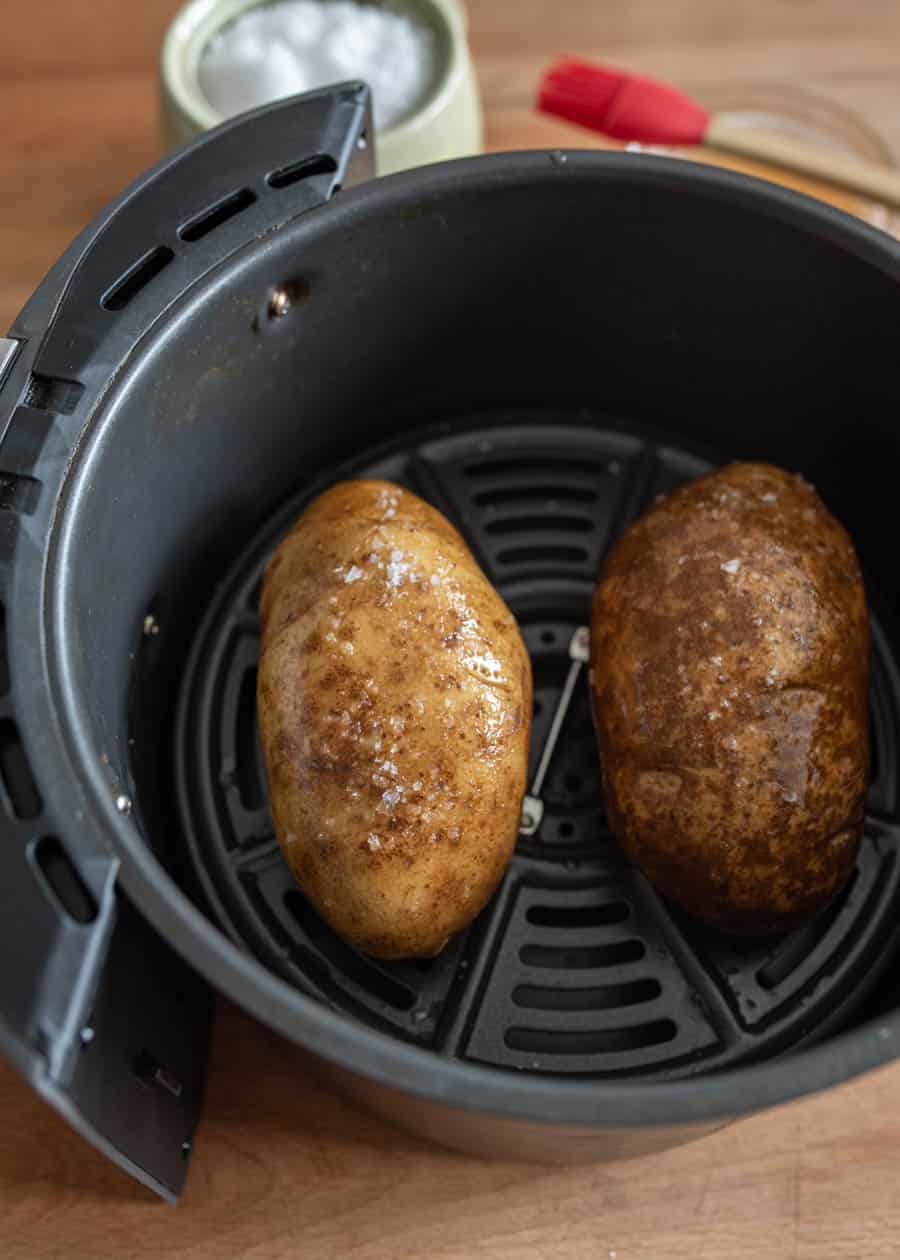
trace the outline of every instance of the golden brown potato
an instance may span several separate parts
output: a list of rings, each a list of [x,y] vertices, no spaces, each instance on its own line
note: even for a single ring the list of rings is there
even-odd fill
[[[853,870],[861,834],[869,764],[868,711],[869,629],[863,582],[852,542],[804,480],[764,464],[734,464],[677,490],[629,528],[608,556],[595,592],[592,623],[591,686],[611,826],[625,851],[661,892],[708,923],[735,934],[764,934],[792,927],[830,901]]]
[[[362,479],[334,486],[307,509],[281,544],[268,566],[261,600],[262,648],[258,683],[258,714],[276,831],[288,863],[307,896],[340,935],[372,956],[394,958],[434,955],[483,908],[504,872],[515,845],[526,778],[532,695],[530,663],[515,621],[478,566],[459,534],[439,512],[398,485]]]

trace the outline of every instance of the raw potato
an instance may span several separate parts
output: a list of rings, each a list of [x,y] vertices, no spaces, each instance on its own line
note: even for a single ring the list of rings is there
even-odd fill
[[[485,906],[507,866],[515,845],[526,778],[532,695],[530,663],[513,616],[482,573],[459,534],[440,513],[398,485],[361,479],[336,485],[310,505],[274,554],[266,573],[261,602],[262,648],[258,682],[258,715],[277,835],[289,865],[306,894],[339,935],[367,953],[384,959],[434,955]]]
[[[852,542],[805,481],[764,464],[734,464],[678,490],[632,525],[609,554],[593,603],[591,685],[611,825],[624,850],[662,893],[703,920],[730,933],[756,935],[789,929],[829,902],[853,871],[861,834],[869,768],[869,625],[862,577]]]

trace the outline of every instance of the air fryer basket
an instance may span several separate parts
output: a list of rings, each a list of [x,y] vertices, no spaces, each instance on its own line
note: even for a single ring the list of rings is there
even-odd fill
[[[900,1027],[890,969],[898,931],[898,580],[888,514],[898,470],[900,393],[889,345],[898,315],[898,245],[829,208],[756,181],[659,159],[579,152],[496,156],[369,182],[365,90],[350,84],[233,121],[152,171],[74,244],[12,328],[12,362],[0,395],[0,556],[7,656],[0,722],[5,840],[0,856],[18,967],[0,977],[2,1043],[38,1087],[100,1145],[166,1194],[180,1188],[199,1108],[209,1016],[207,980],[318,1056],[354,1095],[420,1131],[468,1149],[560,1159],[633,1152],[683,1139],[739,1113],[821,1087],[893,1056]],[[853,533],[864,561],[875,620],[872,723],[876,767],[859,870],[846,892],[815,923],[777,943],[734,943],[673,912],[620,857],[605,828],[582,672],[590,587],[608,542],[654,495],[733,457],[770,459],[805,472]],[[255,732],[256,605],[261,567],[280,534],[316,489],[347,473],[392,476],[429,498],[455,521],[520,621],[536,672],[532,814],[501,890],[472,927],[430,963],[376,964],[338,941],[291,883],[272,836]],[[566,711],[551,757],[542,758],[560,704]]]

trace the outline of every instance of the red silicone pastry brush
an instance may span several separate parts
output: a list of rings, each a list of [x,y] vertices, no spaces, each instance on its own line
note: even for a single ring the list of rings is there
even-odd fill
[[[900,209],[900,173],[878,165],[822,150],[780,135],[746,127],[707,110],[680,91],[660,81],[571,58],[562,58],[551,67],[540,82],[538,109],[619,140],[668,145],[702,145],[746,156],[810,175],[860,192]]]

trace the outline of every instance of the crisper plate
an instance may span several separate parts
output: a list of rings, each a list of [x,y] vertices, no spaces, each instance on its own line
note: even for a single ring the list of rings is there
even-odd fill
[[[198,633],[183,684],[175,746],[179,807],[196,874],[213,915],[226,930],[272,970],[354,1018],[441,1053],[517,1070],[595,1076],[684,1076],[780,1052],[833,1029],[862,1000],[891,955],[898,933],[897,781],[900,681],[876,609],[872,690],[873,778],[866,832],[854,878],[836,901],[812,923],[778,941],[735,941],[707,929],[667,905],[622,857],[606,825],[578,629],[586,625],[597,568],[612,539],[654,496],[706,471],[712,463],[691,453],[660,446],[632,426],[597,415],[540,413],[461,418],[355,460],[291,501],[245,551],[224,584]],[[257,603],[263,566],[282,533],[323,485],[345,475],[390,477],[429,500],[453,520],[518,620],[533,663],[535,694],[529,783],[533,781],[564,691],[568,700],[559,735],[509,869],[495,897],[473,925],[433,960],[387,963],[367,958],[340,940],[317,914],[293,881],[274,838],[256,727]]]

